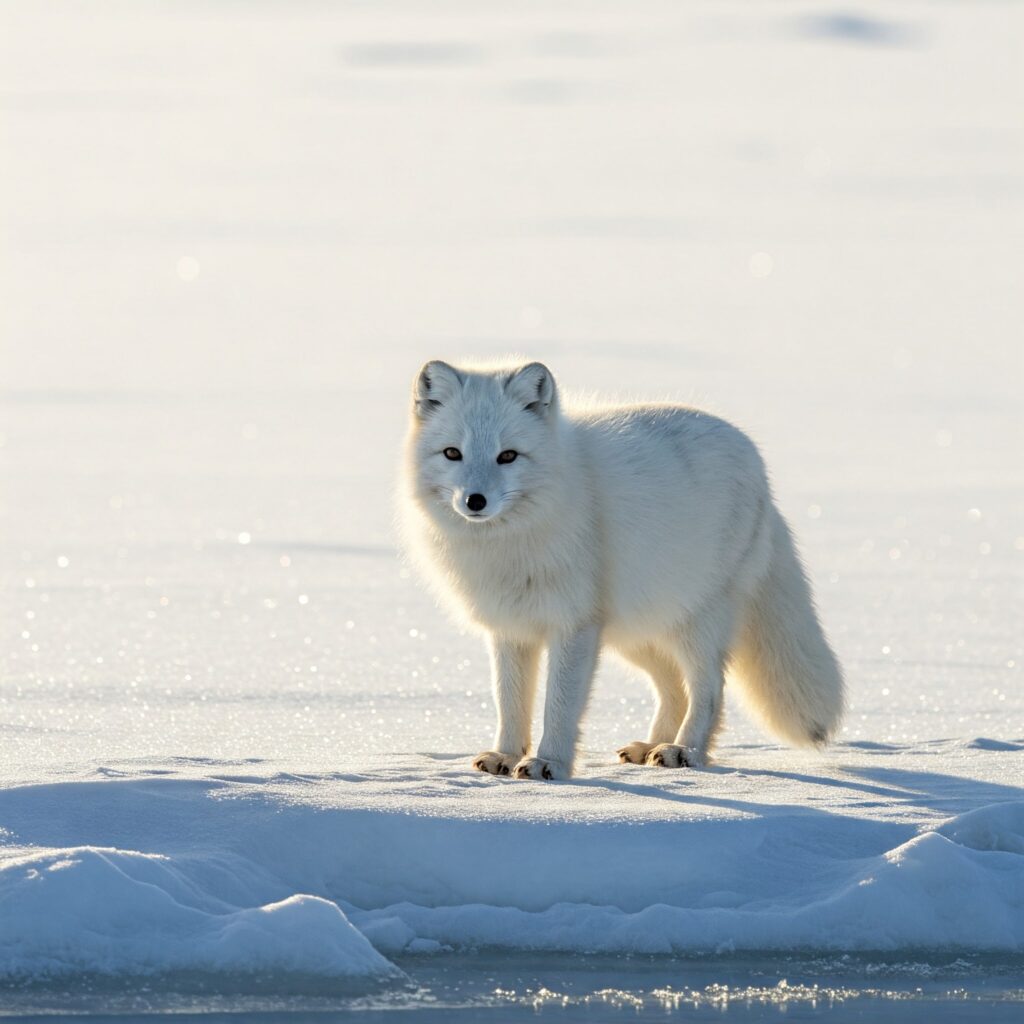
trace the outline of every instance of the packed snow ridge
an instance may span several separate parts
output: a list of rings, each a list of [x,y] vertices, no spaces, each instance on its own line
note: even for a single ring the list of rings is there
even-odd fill
[[[5,976],[58,975],[77,972],[142,973],[180,971],[257,973],[266,970],[337,977],[399,976],[401,972],[380,955],[333,902],[315,896],[295,895],[264,905],[240,906],[230,901],[248,896],[227,864],[193,864],[191,871],[162,855],[93,847],[82,847],[12,858],[2,867],[2,958]]]
[[[326,776],[205,762],[106,767],[85,780],[11,788],[0,794],[5,845],[0,862],[0,973],[9,980],[86,973],[130,975],[187,971],[314,976],[344,984],[389,982],[403,977],[387,956],[477,947],[582,952],[665,954],[787,949],[869,951],[933,948],[1024,952],[1024,793],[1000,780],[1020,758],[1016,745],[970,741],[929,751],[958,757],[962,777],[899,769],[894,751],[846,749],[838,759],[797,763],[791,752],[747,749],[730,754],[732,765],[697,773],[607,765],[588,757],[578,780],[556,785],[491,778],[472,771],[464,757],[408,755],[382,768],[363,762]]]

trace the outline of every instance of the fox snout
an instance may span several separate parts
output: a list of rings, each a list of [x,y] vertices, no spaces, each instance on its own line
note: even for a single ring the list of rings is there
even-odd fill
[[[492,510],[488,508],[488,500],[485,494],[479,491],[457,491],[453,496],[453,504],[457,512],[468,520],[484,520],[490,518]]]

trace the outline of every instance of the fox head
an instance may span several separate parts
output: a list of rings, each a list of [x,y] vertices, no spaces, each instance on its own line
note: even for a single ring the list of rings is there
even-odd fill
[[[408,456],[413,493],[422,510],[443,530],[478,530],[488,526],[509,526],[529,520],[529,513],[543,503],[546,486],[556,469],[559,417],[557,388],[549,370],[537,361],[515,369],[466,370],[436,360],[427,363],[415,379]]]

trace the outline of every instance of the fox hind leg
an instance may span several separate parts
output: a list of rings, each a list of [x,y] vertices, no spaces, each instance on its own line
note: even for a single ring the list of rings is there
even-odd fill
[[[728,604],[724,602],[681,630],[678,637],[677,650],[685,681],[688,700],[687,711],[676,736],[670,741],[657,744],[646,754],[646,764],[666,767],[704,767],[723,720],[724,688],[724,670],[733,631],[733,614]]]
[[[660,744],[671,742],[676,738],[687,711],[688,703],[682,668],[678,660],[670,653],[652,644],[648,644],[629,651],[626,655],[629,660],[649,674],[656,692],[657,704],[646,741],[634,740],[617,751],[621,763],[644,764],[650,751]]]

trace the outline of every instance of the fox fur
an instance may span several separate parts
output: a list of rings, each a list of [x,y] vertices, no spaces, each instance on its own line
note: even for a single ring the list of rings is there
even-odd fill
[[[769,730],[789,744],[820,746],[836,733],[845,707],[842,673],[821,627],[790,530],[773,500],[762,458],[752,440],[728,421],[674,403],[563,407],[555,380],[545,365],[467,369],[432,360],[416,376],[403,472],[402,519],[408,550],[431,584],[488,637],[498,722],[492,748],[477,755],[472,765],[485,772],[529,779],[566,779],[572,775],[581,722],[601,650],[609,647],[650,675],[658,703],[647,739],[630,742],[617,752],[623,762],[669,767],[705,766],[722,718],[723,688],[727,671]],[[543,732],[535,753],[531,744],[532,711],[543,652],[548,656]]]

